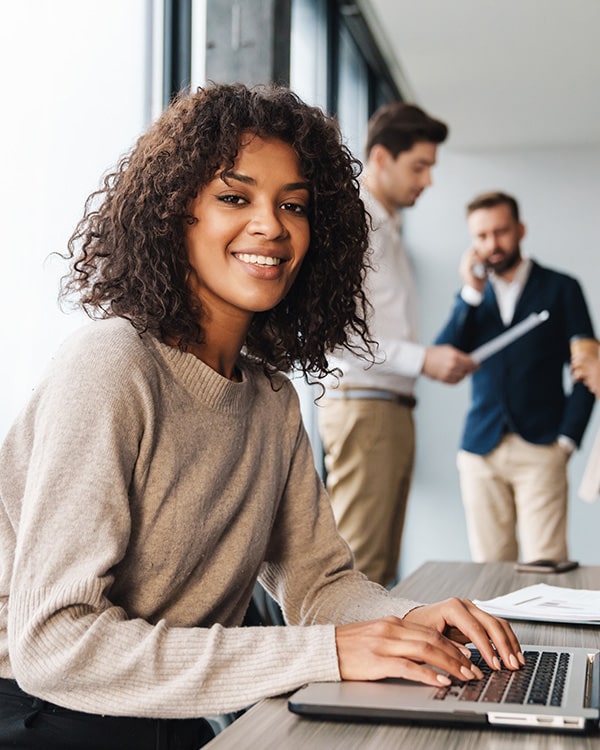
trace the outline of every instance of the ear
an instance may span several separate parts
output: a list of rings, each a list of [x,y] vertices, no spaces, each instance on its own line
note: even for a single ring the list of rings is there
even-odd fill
[[[526,225],[520,222],[519,225],[518,229],[518,233],[519,241],[523,239],[525,237],[526,233]]]
[[[380,169],[386,165],[390,160],[393,160],[391,154],[387,148],[380,144],[375,144],[372,148],[369,155],[369,162],[373,163],[376,167]]]

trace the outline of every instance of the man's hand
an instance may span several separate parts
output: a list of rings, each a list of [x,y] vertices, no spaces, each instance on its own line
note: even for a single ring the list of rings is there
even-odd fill
[[[461,259],[459,267],[459,271],[463,284],[471,287],[481,293],[483,293],[486,282],[486,276],[485,272],[477,274],[477,272],[485,269],[484,261],[477,250],[473,246],[464,253]]]
[[[455,384],[459,382],[466,376],[477,370],[478,364],[467,354],[450,345],[439,345],[429,347],[426,349],[422,372],[429,377],[436,380],[451,384]]]

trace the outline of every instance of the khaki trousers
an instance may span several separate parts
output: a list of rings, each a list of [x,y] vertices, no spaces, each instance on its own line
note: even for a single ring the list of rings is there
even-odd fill
[[[515,434],[507,434],[492,452],[483,456],[464,451],[459,452],[457,462],[471,554],[475,562],[519,560],[519,550],[523,561],[542,559],[567,559],[567,508],[568,488],[567,471],[568,455],[558,444],[544,445],[531,444]]]
[[[388,400],[370,399],[328,399],[318,409],[319,428],[326,453],[327,485],[339,531],[346,540],[354,553],[356,567],[374,581],[386,586],[396,579],[404,521],[414,462],[415,448],[414,423],[411,410],[407,407]]]

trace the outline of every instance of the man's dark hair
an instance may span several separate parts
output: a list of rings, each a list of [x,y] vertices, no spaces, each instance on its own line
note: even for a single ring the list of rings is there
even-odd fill
[[[511,214],[516,222],[520,222],[520,215],[518,203],[515,198],[508,194],[500,191],[490,191],[478,194],[467,206],[466,211],[467,217],[476,210],[492,208],[501,205],[506,205],[509,207]]]
[[[368,124],[365,150],[367,158],[373,146],[380,144],[387,149],[395,159],[400,152],[409,150],[418,142],[428,142],[439,144],[446,140],[448,133],[448,128],[446,124],[429,116],[419,107],[401,102],[393,102],[380,107],[371,117]]]

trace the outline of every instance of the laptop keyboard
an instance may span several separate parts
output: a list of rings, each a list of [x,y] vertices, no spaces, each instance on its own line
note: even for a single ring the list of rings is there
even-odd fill
[[[492,670],[485,662],[477,650],[472,650],[472,663],[477,665],[484,675],[483,679],[464,683],[454,679],[451,685],[436,690],[435,698],[441,700],[473,701],[487,703],[523,704],[557,706],[561,705],[569,663],[571,655],[567,652],[528,651],[524,653],[526,664],[517,671],[503,670],[499,672]]]

